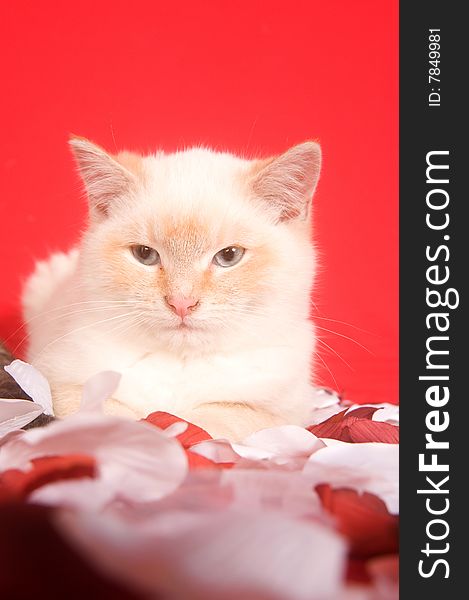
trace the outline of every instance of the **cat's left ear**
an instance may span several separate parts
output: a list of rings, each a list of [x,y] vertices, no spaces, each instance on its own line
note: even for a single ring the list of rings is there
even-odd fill
[[[87,192],[89,202],[90,214],[93,218],[101,219],[107,216],[112,206],[117,200],[131,194],[136,184],[135,175],[102,148],[84,138],[78,137],[71,137],[69,142],[78,166],[79,171]]]
[[[312,198],[315,191],[319,177],[321,165],[321,148],[316,142],[308,141],[291,148],[280,156],[264,160],[258,161],[254,164],[254,176],[250,183],[255,196],[263,200],[275,214],[277,221],[287,221],[293,219],[307,219]]]

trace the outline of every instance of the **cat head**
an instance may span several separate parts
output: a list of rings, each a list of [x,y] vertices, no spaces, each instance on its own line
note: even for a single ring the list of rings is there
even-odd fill
[[[80,266],[85,287],[96,299],[125,301],[135,312],[135,326],[154,339],[175,346],[199,345],[207,347],[222,337],[233,340],[237,336],[256,336],[266,328],[272,331],[280,322],[288,324],[307,318],[314,267],[314,256],[311,240],[311,201],[319,177],[321,157],[320,146],[312,141],[295,146],[279,156],[261,160],[247,160],[228,154],[197,148],[175,153],[144,156],[126,152],[113,156],[85,139],[74,138],[70,141],[85,187],[89,204],[89,226],[83,241]]]

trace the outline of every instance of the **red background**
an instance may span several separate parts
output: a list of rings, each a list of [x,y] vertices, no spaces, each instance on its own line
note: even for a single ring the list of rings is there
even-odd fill
[[[315,235],[322,258],[315,296],[317,324],[336,333],[319,330],[322,339],[331,349],[321,345],[320,382],[338,389],[355,401],[397,401],[398,367],[398,82],[398,4],[396,0],[262,2],[257,0],[231,2],[84,1],[77,3],[6,1],[0,10],[0,40],[2,63],[2,93],[0,99],[0,334],[13,349],[22,339],[18,301],[22,279],[32,270],[34,258],[43,258],[52,250],[68,248],[77,238],[84,223],[85,207],[66,142],[70,132],[91,138],[112,151],[123,148],[149,150],[202,143],[234,151],[271,154],[310,137],[320,141],[324,150],[324,169],[315,200]]]

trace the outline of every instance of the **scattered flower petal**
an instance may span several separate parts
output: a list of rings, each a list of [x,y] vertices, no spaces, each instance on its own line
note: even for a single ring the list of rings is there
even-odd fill
[[[398,514],[398,483],[399,477],[398,470],[399,448],[396,444],[363,443],[354,444],[331,440],[327,447],[311,455],[304,467],[303,473],[311,478],[315,484],[328,483],[334,487],[351,487],[361,492],[365,491],[376,495],[384,501],[388,510],[392,514]]]
[[[388,403],[378,403],[376,404],[366,404],[362,405],[354,404],[348,409],[351,411],[357,408],[366,407],[378,408],[382,410],[378,410],[374,413],[372,418],[374,421],[385,422],[395,425],[399,425],[399,405],[396,405]]]
[[[396,571],[398,490],[398,408],[391,405],[354,405],[325,390],[316,390],[309,429],[288,425],[260,430],[236,444],[222,439],[213,440],[205,430],[170,413],[155,412],[139,423],[102,414],[102,404],[118,387],[120,375],[114,372],[99,373],[85,384],[80,412],[65,419],[26,432],[19,429],[42,413],[44,404],[50,412],[50,390],[44,378],[27,363],[13,361],[14,378],[36,402],[0,399],[0,511],[13,503],[23,507],[28,502],[45,505],[49,508],[33,507],[45,519],[54,514],[61,532],[83,554],[84,562],[101,570],[102,598],[184,597],[193,600],[283,600],[398,600]]]
[[[398,552],[398,530],[399,522],[398,517],[389,513],[383,501],[373,494],[367,493],[359,494],[356,490],[344,488],[334,489],[329,484],[323,484],[316,487],[323,506],[336,520],[339,531],[346,536],[350,543],[350,555],[355,558],[367,558],[379,555]]]
[[[47,415],[54,416],[51,393],[49,385],[45,377],[34,367],[28,363],[16,359],[11,364],[4,367],[5,371],[9,373],[23,390],[31,397],[33,401],[42,406],[44,413]]]
[[[237,454],[228,440],[221,440],[219,439],[215,440],[209,439],[211,440],[203,441],[191,447],[191,451],[204,457],[215,463],[224,464],[232,464],[238,462],[241,458],[239,454]]]
[[[285,425],[261,430],[249,436],[239,443],[233,443],[226,440],[207,440],[196,445],[191,448],[193,452],[202,455],[216,463],[239,463],[245,464],[247,460],[253,463],[253,467],[260,467],[260,461],[267,467],[283,467],[293,469],[300,469],[310,455],[326,445],[314,435],[303,428],[291,425]]]
[[[102,412],[103,402],[112,396],[119,384],[121,377],[120,373],[113,371],[102,371],[87,380],[83,387],[82,397],[80,407],[80,412],[90,411],[91,412]]]
[[[321,388],[314,389],[314,397],[312,400],[313,407],[308,418],[308,422],[311,426],[322,422],[344,409],[344,407],[339,396],[333,391]]]
[[[144,523],[128,522],[108,516],[62,513],[58,522],[69,540],[87,556],[92,556],[105,573],[150,594],[162,592],[175,597],[222,598],[229,600],[248,598],[303,600],[327,599],[335,600],[341,587],[345,548],[343,540],[329,528],[321,524],[292,519],[271,511],[245,513],[229,510],[223,510],[205,514],[170,512],[155,516]]]
[[[280,457],[289,458],[305,458],[326,445],[314,435],[301,427],[290,425],[276,427],[261,430],[245,438],[241,444],[233,444],[233,447],[237,453],[246,458],[250,457],[251,452],[259,451],[259,455],[264,458]]]
[[[185,452],[178,442],[147,423],[133,421],[91,413],[78,413],[62,421],[56,421],[46,427],[27,431],[21,436],[2,446],[0,454],[0,468],[11,468],[28,469],[32,459],[45,456],[75,453],[84,453],[95,456],[98,474],[95,480],[87,482],[88,494],[81,495],[77,500],[78,507],[81,501],[86,500],[88,506],[100,507],[107,495],[98,493],[99,489],[106,489],[110,498],[122,498],[143,502],[155,500],[173,491],[185,478],[187,471],[187,460]],[[59,502],[61,497],[65,504],[73,503],[74,496],[67,496],[65,483],[57,483],[44,487],[35,494],[36,501],[41,497],[45,501],[52,485],[56,486],[54,493],[65,487],[63,495],[56,495],[54,503]],[[77,490],[81,483],[74,483]]]
[[[0,399],[0,439],[10,432],[18,430],[27,425],[43,413],[43,409],[39,404],[26,400],[19,400]]]
[[[47,484],[55,481],[82,478],[86,477],[91,478],[95,476],[95,459],[86,455],[61,455],[63,456],[45,457],[33,459],[31,469],[24,471],[16,469],[11,469],[0,473],[0,502],[7,500],[11,501],[16,500],[24,500],[36,489]]]
[[[323,422],[309,427],[308,430],[319,437],[337,439],[341,441],[359,443],[366,442],[399,443],[399,428],[387,423],[377,422],[372,420],[375,413],[382,409],[372,406],[363,406],[352,410],[348,409],[342,411],[332,416]]]
[[[397,554],[375,558],[367,563],[367,567],[373,581],[376,592],[375,600],[398,600],[399,596],[399,558]]]
[[[161,429],[166,430],[172,425],[176,423],[185,423],[186,427],[177,436],[180,443],[186,448],[188,448],[204,440],[212,439],[210,435],[203,429],[172,414],[160,411],[157,411],[147,416],[145,420]]]

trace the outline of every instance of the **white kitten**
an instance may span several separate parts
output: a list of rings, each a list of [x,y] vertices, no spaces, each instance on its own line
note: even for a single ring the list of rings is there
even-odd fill
[[[89,199],[89,226],[78,249],[66,254],[57,254],[39,264],[26,285],[23,301],[30,338],[28,359],[50,379],[56,414],[63,417],[78,409],[82,383],[101,370],[117,370],[123,375],[119,388],[105,406],[106,412],[140,418],[158,410],[170,412],[205,427],[212,435],[238,439],[255,430],[277,424],[303,424],[312,405],[311,366],[314,344],[313,325],[309,319],[311,286],[314,272],[314,254],[311,242],[310,204],[320,172],[320,147],[312,141],[296,146],[278,157],[252,161],[203,149],[142,157],[126,152],[113,157],[87,140],[76,138],[70,140]]]

